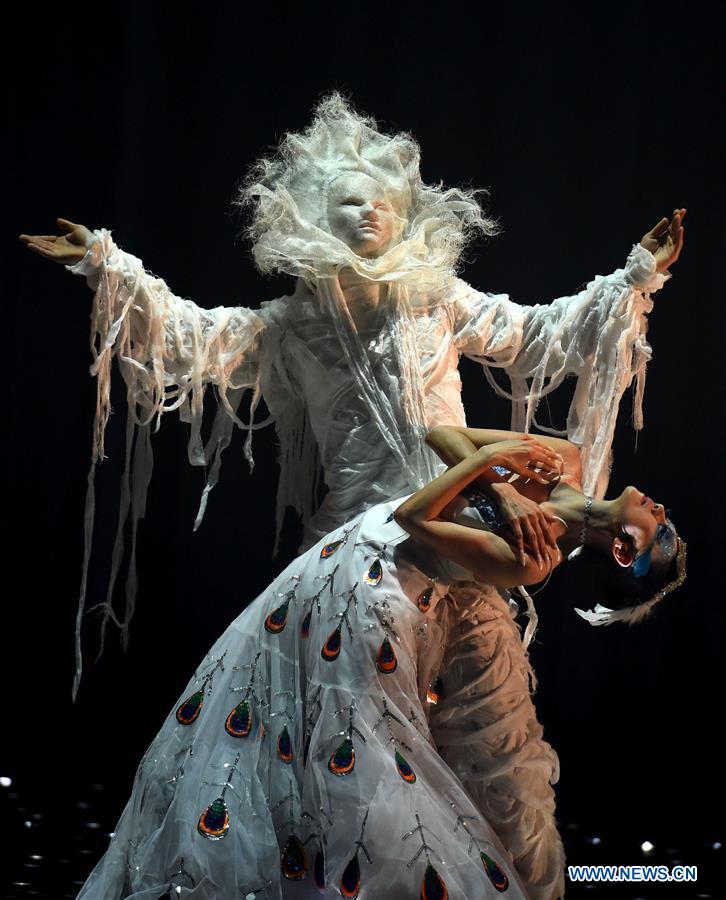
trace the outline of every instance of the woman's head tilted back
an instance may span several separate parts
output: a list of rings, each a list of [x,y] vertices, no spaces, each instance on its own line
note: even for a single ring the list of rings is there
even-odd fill
[[[286,134],[272,155],[258,159],[241,186],[235,204],[251,208],[251,221],[245,232],[253,244],[253,255],[260,272],[277,271],[308,278],[331,266],[352,266],[364,274],[379,276],[393,271],[413,273],[432,268],[438,272],[452,272],[468,239],[477,232],[492,236],[500,230],[496,221],[485,216],[476,197],[488,191],[425,185],[420,176],[420,147],[412,135],[404,132],[389,135],[380,132],[374,118],[359,114],[337,90],[320,99],[311,122],[302,132]],[[360,227],[360,210],[386,228],[383,233]]]
[[[685,581],[685,560],[686,544],[679,536],[663,505],[656,502],[633,486],[629,486],[614,500],[609,502],[611,529],[607,541],[600,541],[598,545],[586,545],[580,555],[581,559],[596,576],[608,599],[607,607],[599,604],[590,612],[576,611],[594,625],[609,624],[613,621],[622,621],[632,624],[648,618],[661,599]]]

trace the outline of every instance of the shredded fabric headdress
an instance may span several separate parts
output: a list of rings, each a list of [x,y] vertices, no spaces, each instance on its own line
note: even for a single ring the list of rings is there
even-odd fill
[[[420,146],[410,133],[383,134],[372,117],[358,114],[337,90],[324,97],[317,105],[312,123],[301,133],[287,133],[272,156],[258,159],[240,188],[235,205],[252,210],[252,219],[245,232],[252,242],[254,260],[261,273],[281,272],[313,281],[345,265],[371,280],[414,282],[421,287],[441,285],[442,276],[451,275],[467,241],[477,233],[493,235],[501,231],[496,221],[484,215],[476,195],[489,193],[484,189],[444,189],[442,185],[425,185],[420,176]],[[348,245],[330,233],[327,217],[328,190],[332,181],[345,172],[366,174],[378,182],[399,218],[399,240],[380,256],[371,259],[358,256]]]

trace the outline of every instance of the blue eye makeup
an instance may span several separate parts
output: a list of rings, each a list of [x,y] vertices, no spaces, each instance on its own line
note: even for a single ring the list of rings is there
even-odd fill
[[[654,563],[669,563],[676,554],[678,547],[678,538],[672,522],[668,521],[667,523],[658,525],[654,538],[646,549],[634,559],[632,569],[635,577],[641,577],[647,574]]]

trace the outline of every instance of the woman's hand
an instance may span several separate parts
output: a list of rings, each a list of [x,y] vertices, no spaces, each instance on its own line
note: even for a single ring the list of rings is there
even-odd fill
[[[20,234],[19,239],[24,242],[29,249],[46,258],[65,265],[73,265],[80,261],[86,254],[88,245],[93,235],[91,231],[81,224],[76,224],[58,217],[57,221],[59,228],[65,233],[61,235],[32,235]]]
[[[651,231],[647,232],[640,241],[640,245],[651,252],[656,259],[658,272],[664,271],[678,259],[683,245],[684,233],[682,222],[686,212],[685,208],[673,210],[673,216],[670,223],[666,217],[662,218]]]
[[[499,442],[480,449],[488,451],[489,466],[501,466],[522,477],[530,479],[546,486],[559,478],[563,464],[563,459],[554,449],[540,442],[530,435],[523,435],[519,438]]]
[[[506,527],[515,541],[517,557],[522,566],[526,566],[525,544],[541,567],[544,560],[549,560],[547,549],[548,545],[558,551],[557,543],[549,528],[550,523],[556,522],[556,518],[542,509],[539,504],[520,494],[513,485],[505,483],[493,486],[498,508],[506,523]]]

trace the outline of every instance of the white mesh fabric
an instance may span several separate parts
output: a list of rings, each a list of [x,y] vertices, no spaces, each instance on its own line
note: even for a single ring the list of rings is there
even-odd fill
[[[304,519],[303,549],[366,507],[417,488],[444,469],[423,441],[426,430],[440,424],[466,425],[457,364],[462,352],[481,362],[493,385],[489,366],[503,367],[514,384],[513,428],[528,430],[538,399],[572,373],[579,379],[568,419],[568,437],[583,448],[585,488],[603,495],[609,472],[612,436],[620,397],[634,375],[642,382],[651,350],[645,339],[651,292],[671,276],[655,273],[653,255],[636,244],[624,269],[594,280],[580,295],[560,298],[549,306],[521,307],[504,294],[480,293],[449,272],[436,290],[421,287],[413,271],[393,282],[383,275],[385,314],[380,332],[359,335],[334,270],[321,271],[314,294],[301,279],[293,296],[266,302],[258,312],[241,307],[207,310],[174,295],[163,280],[146,271],[139,259],[115,246],[107,230],[97,231],[85,258],[69,271],[85,275],[95,294],[90,328],[98,396],[85,516],[85,549],[77,630],[77,687],[80,676],[80,631],[95,502],[93,479],[95,464],[103,458],[103,436],[109,413],[111,359],[116,355],[128,389],[127,455],[139,428],[133,459],[127,456],[111,578],[103,615],[127,631],[136,595],[134,548],[138,519],[142,517],[152,462],[149,426],[154,418],[157,431],[163,413],[175,410],[191,425],[187,456],[193,465],[211,465],[194,528],[199,527],[234,425],[249,429],[244,452],[252,469],[251,431],[276,420],[280,442],[281,473],[277,501],[277,550],[285,508],[290,504]],[[119,620],[111,607],[111,596],[123,549],[123,522],[131,515],[132,548],[125,615]],[[200,436],[204,389],[210,382],[217,386],[218,411],[211,438],[203,448]],[[243,423],[235,413],[245,390],[253,390],[252,413],[263,395],[272,415],[262,423]],[[319,511],[314,511],[320,460],[329,490]]]

